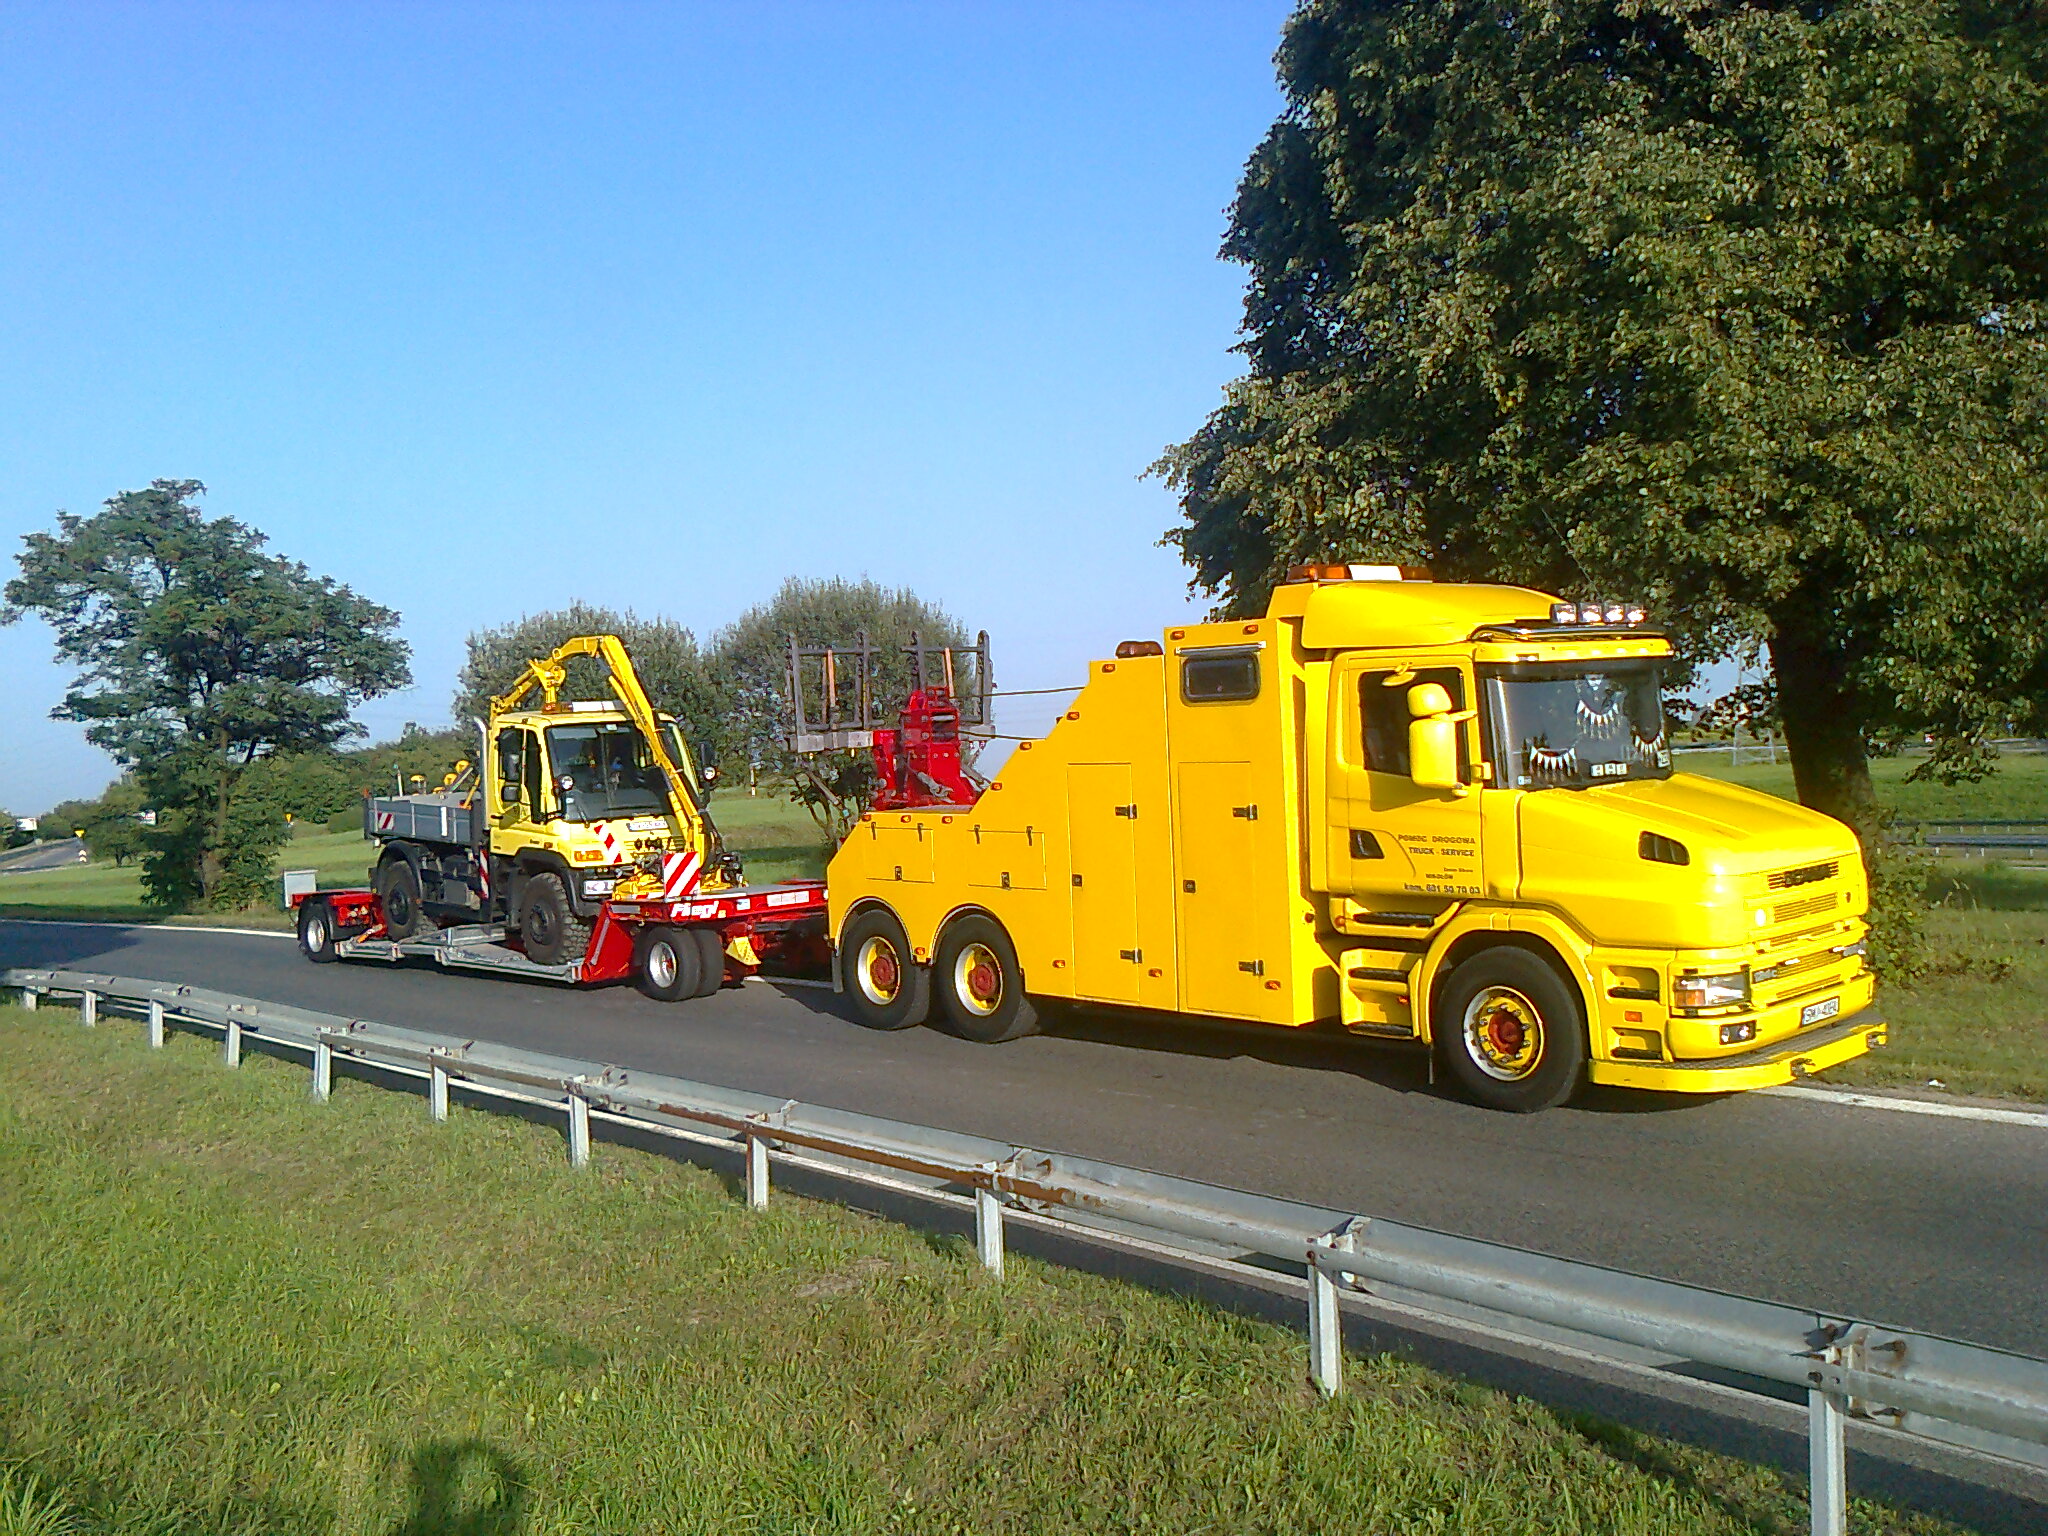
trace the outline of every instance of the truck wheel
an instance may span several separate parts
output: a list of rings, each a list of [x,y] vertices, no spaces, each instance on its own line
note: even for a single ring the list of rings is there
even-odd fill
[[[417,871],[408,859],[400,855],[384,859],[377,867],[373,884],[388,936],[394,939],[407,939],[434,927],[421,910],[421,886]]]
[[[636,984],[645,995],[658,1001],[673,1002],[698,995],[701,975],[701,951],[692,931],[659,925],[650,925],[643,930],[635,942],[634,971]]]
[[[1458,964],[1440,989],[1432,1021],[1435,1046],[1450,1075],[1467,1095],[1482,1106],[1517,1113],[1540,1111],[1566,1102],[1584,1084],[1587,1061],[1587,1034],[1583,1008],[1573,989],[1541,958],[1525,949],[1496,945]]]
[[[726,957],[722,935],[717,929],[709,927],[696,927],[686,931],[696,942],[699,948],[701,980],[694,995],[699,997],[713,995],[723,987],[726,974]]]
[[[939,943],[933,968],[942,1005],[955,1033],[978,1043],[1003,1043],[1038,1031],[1037,1011],[1024,990],[1022,973],[1013,944],[1003,927],[991,918],[976,915],[961,918],[948,927]]]
[[[549,870],[529,876],[520,927],[527,956],[539,964],[552,965],[582,959],[588,948],[592,925],[576,917],[561,876]]]
[[[302,902],[298,910],[297,933],[299,946],[306,959],[314,963],[329,963],[337,959],[332,909],[325,900],[309,899]]]
[[[866,909],[850,920],[841,935],[838,953],[843,990],[851,1000],[857,1021],[866,1027],[879,1030],[896,1030],[924,1023],[930,1009],[930,971],[916,964],[901,922],[887,907]]]

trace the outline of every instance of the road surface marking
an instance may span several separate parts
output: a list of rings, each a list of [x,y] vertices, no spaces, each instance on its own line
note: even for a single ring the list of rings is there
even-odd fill
[[[2048,1131],[2048,1112],[2019,1110],[1937,1102],[1924,1099],[1884,1096],[1805,1086],[1783,1085],[1753,1090],[1757,1093],[1848,1107],[1875,1109],[1961,1119],[2022,1125]]]

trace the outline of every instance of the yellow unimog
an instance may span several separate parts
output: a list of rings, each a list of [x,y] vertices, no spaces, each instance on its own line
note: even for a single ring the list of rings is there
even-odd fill
[[[1485,1105],[1526,1112],[1561,1103],[1586,1082],[1690,1093],[1780,1084],[1882,1045],[1865,945],[1866,878],[1856,837],[1840,822],[1772,796],[1673,769],[1659,676],[1670,645],[1626,605],[1570,603],[1516,586],[1440,584],[1396,567],[1297,567],[1260,619],[1179,626],[1100,661],[1050,734],[1020,743],[995,782],[936,803],[871,811],[831,860],[826,885],[839,984],[870,1028],[919,1024],[936,1002],[954,1031],[976,1041],[1005,1041],[1035,1028],[1035,999],[1061,999],[1429,1044],[1462,1090]]]

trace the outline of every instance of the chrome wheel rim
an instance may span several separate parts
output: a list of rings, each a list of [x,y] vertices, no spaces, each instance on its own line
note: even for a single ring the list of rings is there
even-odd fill
[[[863,941],[857,950],[854,967],[856,984],[864,998],[874,1005],[885,1006],[893,1002],[899,994],[902,986],[902,963],[895,946],[885,936],[873,935]]]
[[[678,975],[679,962],[672,940],[662,938],[650,944],[647,955],[646,968],[650,983],[658,989],[666,990],[674,986]]]
[[[994,1013],[1001,1006],[1004,991],[1001,961],[989,946],[979,942],[972,942],[962,947],[952,966],[952,980],[955,994],[962,1006],[975,1015],[985,1017]]]
[[[317,951],[325,947],[327,940],[327,925],[323,914],[316,910],[308,914],[304,927],[306,947],[310,950]]]
[[[1499,1082],[1523,1081],[1537,1070],[1545,1054],[1545,1026],[1540,1012],[1524,994],[1507,986],[1488,986],[1472,999],[1463,1013],[1462,1032],[1467,1056],[1482,1073]]]

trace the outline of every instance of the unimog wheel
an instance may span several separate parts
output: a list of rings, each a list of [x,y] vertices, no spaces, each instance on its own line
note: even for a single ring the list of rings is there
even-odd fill
[[[930,971],[916,963],[901,921],[886,907],[870,907],[851,918],[840,936],[838,959],[843,990],[851,1002],[857,1022],[876,1030],[898,1030],[925,1022],[930,1006]]]
[[[1458,964],[1439,989],[1433,1014],[1434,1045],[1450,1076],[1471,1099],[1486,1107],[1517,1113],[1532,1113],[1567,1102],[1585,1082],[1588,1055],[1586,1019],[1578,996],[1553,967],[1528,949],[1495,945]]]
[[[590,923],[576,916],[561,875],[545,870],[528,877],[520,927],[527,957],[540,964],[553,965],[582,959],[587,951],[591,930]]]
[[[954,1032],[977,1043],[1003,1043],[1038,1031],[1038,1012],[1025,992],[1023,977],[1012,940],[1000,924],[987,916],[971,915],[956,920],[943,933],[932,968],[942,1005]]]
[[[378,899],[387,935],[394,940],[407,939],[437,927],[422,911],[421,883],[417,871],[408,858],[392,854],[377,865],[372,887]]]

